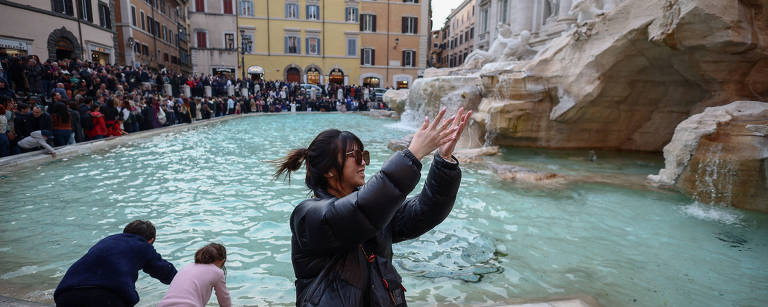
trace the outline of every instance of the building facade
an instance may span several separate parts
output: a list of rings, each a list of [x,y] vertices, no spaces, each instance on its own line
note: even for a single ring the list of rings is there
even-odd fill
[[[408,0],[395,1],[343,0],[234,0],[237,6],[237,43],[242,46],[240,32],[254,43],[250,46],[246,45],[245,54],[237,54],[249,76],[271,80],[283,80],[319,84],[332,83],[350,85],[366,85],[374,87],[406,87],[422,74],[427,64],[429,49],[430,1]]]
[[[446,42],[446,47],[443,53],[443,62],[446,63],[445,67],[455,67],[463,65],[464,60],[474,48],[475,20],[476,0],[465,0],[455,9],[451,13],[448,17],[444,26],[447,35]]]
[[[79,59],[97,62],[104,64],[114,64],[118,55],[118,49],[116,43],[114,32],[115,9],[113,0],[27,0],[21,1],[1,0],[0,7],[0,49],[4,49],[6,53],[17,55],[36,55],[43,61],[50,59]]]
[[[248,0],[237,0],[238,10],[238,42],[241,42],[240,31],[254,44],[247,46],[243,56],[247,75],[251,78],[258,78],[316,84],[356,84],[360,76],[360,67],[359,2],[348,0],[270,0],[263,1]]]
[[[476,30],[475,49],[487,50],[496,38],[497,34],[498,24],[508,24],[516,36],[523,31],[528,31],[532,34],[531,45],[540,47],[553,38],[558,36],[576,22],[576,18],[570,15],[569,11],[574,0],[475,0],[478,14]]]
[[[440,68],[445,67],[443,59],[444,44],[443,37],[444,37],[443,32],[445,31],[445,27],[431,32],[431,37],[429,57],[427,67],[431,67]]]
[[[237,22],[237,8],[234,0],[190,0],[189,7],[190,33],[193,33],[191,55],[194,73],[215,74],[223,73],[232,76],[238,75],[238,61]],[[253,10],[252,6],[244,6],[239,9],[248,9]]]
[[[400,1],[361,1],[360,6],[360,78],[356,80],[357,84],[368,85],[376,87],[408,88],[413,81],[421,75],[426,67],[429,53],[431,30],[430,0],[402,0]]]
[[[180,72],[191,72],[191,64],[187,42],[188,38],[186,0],[115,0],[117,16],[117,38],[119,50],[118,64],[123,65],[145,65],[151,69],[158,70],[167,69]]]

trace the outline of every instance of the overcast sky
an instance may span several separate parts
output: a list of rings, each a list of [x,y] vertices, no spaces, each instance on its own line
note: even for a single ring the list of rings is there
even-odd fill
[[[464,0],[432,0],[432,14],[433,26],[432,30],[436,30],[441,29],[443,25],[447,16],[451,13],[451,10],[459,6]]]

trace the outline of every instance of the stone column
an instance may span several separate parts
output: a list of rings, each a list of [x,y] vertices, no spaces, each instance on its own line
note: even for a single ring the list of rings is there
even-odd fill
[[[204,86],[204,97],[211,97],[212,95],[212,90],[211,86]]]
[[[528,30],[532,33],[539,32],[544,22],[544,2],[548,0],[536,0],[531,3],[532,8],[529,14],[530,17],[531,15],[530,30]]]
[[[246,97],[249,96],[249,93],[247,88],[242,88],[241,91],[241,95],[242,97]]]
[[[498,30],[497,29],[497,25],[499,22],[498,12],[499,10],[499,0],[491,0],[490,3],[489,10],[487,18],[488,18],[488,49],[491,46],[496,38]]]
[[[234,86],[231,86],[227,87],[227,95],[229,96],[233,96],[235,93],[235,88]]]
[[[163,84],[163,90],[165,95],[171,97],[173,96],[172,89],[172,88],[171,84],[169,84],[165,83],[167,84]]]
[[[513,33],[517,34],[525,30],[533,32],[534,10],[534,1],[528,0],[510,0],[509,7],[510,14],[508,17]],[[514,10],[510,9],[514,7]]]
[[[185,84],[181,86],[182,90],[182,92],[184,95],[184,96],[188,98],[191,97],[191,88],[187,85]]]

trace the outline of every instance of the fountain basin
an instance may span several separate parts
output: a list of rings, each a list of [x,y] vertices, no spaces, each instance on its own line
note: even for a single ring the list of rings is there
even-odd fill
[[[273,168],[266,162],[307,144],[321,130],[331,126],[356,132],[371,153],[372,163],[365,171],[370,178],[391,154],[386,141],[410,132],[387,127],[395,122],[352,114],[311,114],[243,117],[174,133],[165,133],[108,150],[62,159],[0,176],[0,294],[50,304],[50,296],[67,268],[100,238],[118,232],[132,219],[149,219],[158,226],[156,250],[178,267],[192,262],[194,251],[210,241],[221,242],[228,248],[228,283],[235,305],[290,306],[294,304],[293,272],[290,261],[290,231],[287,220],[295,205],[308,196],[302,184],[303,170],[295,174],[291,184],[272,180]],[[395,264],[403,276],[410,305],[474,305],[582,295],[592,296],[603,306],[767,305],[761,286],[768,276],[768,231],[768,214],[703,207],[681,193],[605,183],[568,182],[556,187],[538,187],[506,182],[481,165],[462,164],[462,185],[451,215],[440,225],[423,236],[394,246]],[[501,147],[501,155],[485,157],[531,169],[569,175],[613,176],[626,174],[642,177],[662,167],[660,155],[596,151],[597,160],[590,162],[586,151],[557,151]],[[138,306],[153,306],[161,299],[168,287],[140,272],[137,287],[141,300]],[[429,168],[424,166],[421,179],[423,184]],[[429,156],[422,162],[429,167]]]

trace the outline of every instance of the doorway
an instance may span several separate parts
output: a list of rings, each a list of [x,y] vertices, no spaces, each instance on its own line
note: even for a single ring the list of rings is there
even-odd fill
[[[56,42],[56,59],[74,59],[74,44],[69,39],[61,37]]]
[[[301,77],[299,69],[294,67],[292,67],[287,69],[286,74],[286,81],[289,82],[294,82],[299,83],[301,79]]]
[[[344,75],[343,71],[337,68],[335,68],[330,71],[329,76],[329,83],[341,85],[344,85]]]

